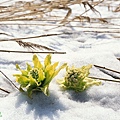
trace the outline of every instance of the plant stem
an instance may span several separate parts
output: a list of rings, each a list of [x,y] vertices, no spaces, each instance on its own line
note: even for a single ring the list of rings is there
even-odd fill
[[[31,39],[43,37],[53,36],[62,35],[64,33],[61,33],[57,34],[48,34],[36,36],[26,37],[18,38],[6,39],[0,40],[0,42],[9,41],[18,41],[22,40]]]
[[[104,81],[115,82],[120,83],[120,79],[112,80],[113,79],[108,79],[95,77],[89,77],[89,78],[102,80]]]
[[[2,88],[0,88],[0,90],[1,90],[9,94],[10,92],[6,90],[5,90]]]
[[[107,70],[120,74],[120,72],[115,70],[114,70],[104,67],[96,65],[93,66],[100,68]]]
[[[66,52],[60,52],[52,51],[54,52],[50,51],[48,52],[44,52],[32,51],[19,51],[7,50],[0,50],[0,52],[7,52],[20,53],[37,53],[50,54],[66,54]]]
[[[120,60],[120,58],[118,58],[116,59]]]
[[[7,77],[0,69],[0,71],[2,74],[2,76],[3,74],[5,78],[6,77],[11,84],[16,88],[19,90],[19,88]]]

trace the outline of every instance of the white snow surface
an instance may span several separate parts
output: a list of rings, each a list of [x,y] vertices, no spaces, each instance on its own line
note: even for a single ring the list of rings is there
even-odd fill
[[[63,91],[62,92],[55,80],[63,78],[65,74],[65,70],[61,70],[61,71],[53,80],[50,84],[49,88],[50,92],[49,98],[42,93],[33,93],[33,99],[31,99],[24,94],[18,91],[13,87],[9,83],[5,77],[0,73],[0,87],[12,92],[8,95],[6,97],[4,92],[0,91],[0,113],[1,115],[0,120],[120,120],[120,83],[108,82],[102,81],[102,85],[98,86],[93,86],[89,89],[83,92],[79,93],[72,91]],[[120,71],[120,61],[116,58],[120,56],[120,38],[116,38],[112,37],[112,32],[111,34],[103,33],[96,33],[92,32],[86,33],[81,31],[82,28],[74,27],[76,28],[70,27],[62,28],[57,28],[47,32],[49,33],[53,33],[68,32],[73,34],[65,34],[58,36],[47,37],[36,39],[32,39],[31,42],[41,44],[61,52],[66,52],[66,54],[52,54],[52,62],[59,61],[59,65],[60,64],[67,62],[69,66],[81,67],[81,66],[90,64],[94,64],[102,66],[118,71]],[[16,62],[24,69],[26,62],[32,64],[32,58],[33,54],[19,53],[4,53],[0,52],[0,70],[3,71],[16,85],[15,79],[12,75],[18,72],[15,67]],[[1,25],[0,30],[1,33],[5,32],[12,36],[1,35],[1,39],[6,38],[22,37],[42,35],[42,34],[46,34],[45,27],[39,26],[14,26]],[[120,79],[120,75],[109,71],[106,73],[97,68],[93,66],[90,72],[90,76],[92,76],[109,79],[115,79],[114,76]],[[15,42],[0,42],[0,49],[11,50],[29,50],[20,46]],[[111,17],[115,16],[119,16],[119,12],[115,13],[107,11],[105,7],[98,7],[97,9],[98,11],[102,9],[102,13],[103,17]],[[37,54],[42,63],[44,59],[47,54]],[[120,25],[120,20],[115,23]],[[94,17],[96,15],[91,12],[87,14],[93,14]],[[119,33],[115,34],[119,36]]]

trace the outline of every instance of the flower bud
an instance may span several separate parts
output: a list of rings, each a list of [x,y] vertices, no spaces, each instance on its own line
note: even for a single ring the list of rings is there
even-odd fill
[[[39,77],[38,70],[39,69],[35,68],[31,70],[30,73],[33,78],[37,80]]]

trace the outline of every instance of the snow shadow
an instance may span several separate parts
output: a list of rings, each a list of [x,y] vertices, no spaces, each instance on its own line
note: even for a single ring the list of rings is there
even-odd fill
[[[81,92],[69,91],[68,91],[70,95],[70,99],[71,99],[78,102],[78,101],[81,102],[85,102],[89,101],[90,98],[86,91]]]
[[[53,118],[55,117],[59,118],[58,111],[62,111],[66,110],[66,109],[62,103],[60,102],[59,97],[52,93],[51,93],[49,97],[46,96],[42,93],[34,93],[33,96],[33,98],[31,99],[27,96],[23,94],[19,94],[17,98],[17,101],[15,107],[17,108],[23,106],[21,105],[26,105],[25,107],[26,111],[25,109],[26,114],[34,114],[34,119],[43,119],[43,117],[46,117],[50,119],[51,120],[55,119]]]

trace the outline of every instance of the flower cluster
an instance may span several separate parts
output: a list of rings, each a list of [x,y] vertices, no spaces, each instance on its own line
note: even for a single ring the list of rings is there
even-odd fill
[[[15,78],[16,76],[16,80],[20,85],[20,90],[22,91],[26,91],[29,97],[31,97],[33,91],[41,91],[46,95],[48,96],[49,95],[49,91],[48,88],[51,81],[59,72],[59,71],[67,66],[67,64],[65,63],[60,67],[57,69],[55,68],[57,67],[59,62],[56,62],[52,64],[51,61],[51,55],[49,55],[51,54],[47,55],[44,61],[44,65],[43,66],[36,55],[33,55],[33,61],[34,67],[33,67],[29,64],[27,62],[27,68],[24,70],[21,69],[17,63],[16,68],[20,70],[21,72],[21,74],[14,74]]]
[[[57,81],[60,85],[62,88],[67,89],[71,89],[79,92],[82,91],[86,90],[88,88],[93,85],[100,85],[101,82],[95,80],[88,77],[89,73],[90,75],[89,71],[92,66],[93,65],[86,65],[88,66],[84,66],[80,68],[75,68],[74,66],[70,68],[68,67],[66,67],[66,74],[63,80],[59,80]]]

